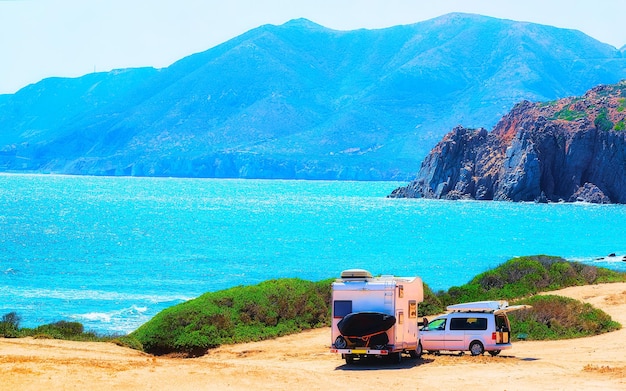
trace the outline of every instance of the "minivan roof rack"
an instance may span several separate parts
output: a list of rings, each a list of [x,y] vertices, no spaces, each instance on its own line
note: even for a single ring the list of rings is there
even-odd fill
[[[478,302],[474,302],[464,303],[453,305],[447,306],[447,310],[453,312],[494,312],[508,307],[508,301],[480,301]]]

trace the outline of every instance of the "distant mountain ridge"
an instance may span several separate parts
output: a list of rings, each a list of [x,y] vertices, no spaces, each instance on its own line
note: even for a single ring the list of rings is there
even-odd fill
[[[420,23],[377,30],[334,31],[304,19],[293,20],[280,26],[264,25],[206,51],[186,57],[164,69],[141,68],[91,74],[72,79],[50,78],[24,88],[15,94],[0,96],[0,171],[52,172],[69,174],[312,179],[408,180],[416,174],[425,155],[448,130],[456,125],[491,127],[516,103],[522,100],[542,101],[577,95],[596,85],[615,83],[626,76],[626,59],[623,52],[576,31],[467,14],[454,13]]]
[[[484,128],[475,130],[457,127],[445,136],[425,159],[417,176],[409,185],[396,189],[390,197],[493,200],[546,202],[551,201],[606,203],[626,203],[626,80],[617,84],[594,87],[583,96],[566,98],[555,101],[534,103],[524,101],[517,105],[488,133]]]

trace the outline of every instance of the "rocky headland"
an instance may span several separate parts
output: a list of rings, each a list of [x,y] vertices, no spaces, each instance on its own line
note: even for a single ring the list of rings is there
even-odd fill
[[[484,128],[470,129],[458,125],[440,141],[423,161],[417,177],[406,186],[395,189],[389,197],[400,198],[420,198],[494,200],[552,202],[626,203],[626,80],[617,84],[596,86],[581,97],[571,97],[549,102],[532,103],[526,100],[518,104],[489,132]]]

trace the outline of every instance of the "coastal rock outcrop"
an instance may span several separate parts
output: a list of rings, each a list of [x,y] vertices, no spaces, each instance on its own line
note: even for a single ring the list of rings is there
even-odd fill
[[[468,129],[457,126],[441,140],[424,160],[417,177],[406,186],[394,190],[390,197],[493,200],[555,202],[626,203],[626,80],[615,85],[599,86],[587,92],[584,96],[567,98],[551,102],[535,103],[524,101],[516,105],[489,133],[484,129]]]

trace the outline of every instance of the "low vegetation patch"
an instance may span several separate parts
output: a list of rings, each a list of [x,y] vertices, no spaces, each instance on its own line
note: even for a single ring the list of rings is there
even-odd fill
[[[614,125],[615,124],[609,120],[608,115],[608,111],[606,108],[602,108],[597,116],[594,121],[594,124],[598,130],[603,131],[608,131],[613,129]]]
[[[576,300],[552,295],[536,295],[537,293],[570,287],[610,282],[626,282],[626,274],[602,268],[567,261],[559,257],[540,255],[514,258],[493,269],[478,275],[465,285],[450,288],[447,292],[442,291],[433,296],[424,296],[429,308],[444,308],[449,305],[466,302],[489,300],[507,300],[515,304],[530,304],[532,309],[513,312],[510,315],[513,333],[511,339],[516,340],[518,335],[530,340],[566,339],[598,334],[619,329],[622,325],[611,320],[610,316],[600,310]]]
[[[519,335],[524,335],[527,340],[552,340],[574,338],[589,336],[617,330],[621,328],[620,324],[612,320],[610,316],[601,310],[596,308],[589,304],[565,297],[552,295],[537,295],[526,299],[517,301],[513,304],[526,304],[531,305],[532,309],[519,310],[508,314],[513,332],[512,340],[516,340]]]
[[[85,332],[84,327],[81,323],[77,322],[58,321],[54,323],[39,326],[33,329],[22,329],[21,333],[26,336],[32,336],[38,338],[60,339],[82,341],[97,341],[101,339],[95,332]]]
[[[495,268],[478,275],[465,285],[450,288],[447,292],[440,292],[436,295],[444,307],[451,304],[476,301],[489,300],[513,299],[527,297],[540,292],[556,290],[572,286],[578,286],[609,282],[626,282],[626,274],[579,263],[569,262],[559,257],[540,255],[514,258]]]
[[[140,342],[131,336],[100,335],[92,331],[85,331],[83,325],[78,322],[59,321],[52,323],[43,325],[33,328],[20,328],[21,317],[15,312],[11,312],[4,315],[0,319],[0,337],[11,338],[31,337],[36,338],[57,339],[77,341],[104,342],[111,342],[138,350],[142,350]]]
[[[573,110],[568,107],[565,108],[555,113],[553,117],[549,119],[558,119],[568,121],[574,121],[581,118],[585,118],[587,114],[583,111],[581,111]]]
[[[267,281],[253,286],[242,286],[216,292],[207,293],[197,298],[166,309],[131,334],[141,343],[145,351],[155,354],[164,354],[174,352],[183,352],[193,356],[205,353],[207,349],[223,344],[267,339],[327,325],[329,320],[329,304],[331,280],[327,280],[316,283],[298,279],[280,279]]]

